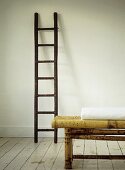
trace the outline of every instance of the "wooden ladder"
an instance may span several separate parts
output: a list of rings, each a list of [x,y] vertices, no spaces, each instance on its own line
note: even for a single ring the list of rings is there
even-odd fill
[[[38,23],[38,13],[35,13],[34,16],[34,41],[35,59],[35,83],[34,100],[34,142],[37,143],[38,141],[38,132],[42,132],[47,131],[45,132],[53,131],[54,133],[54,143],[57,143],[57,130],[56,128],[42,129],[38,127],[38,124],[39,114],[48,114],[46,115],[52,114],[55,116],[59,115],[58,114],[58,69],[57,65],[58,49],[58,25],[57,23],[58,19],[58,15],[55,11],[54,14],[54,27],[50,28],[39,28]],[[54,111],[42,111],[38,109],[39,102],[39,98],[41,98],[42,97],[54,97]],[[38,48],[42,46],[43,47],[45,47],[52,46],[54,49],[54,59],[52,60],[39,60],[38,53]],[[53,31],[54,33],[54,43],[52,44],[42,44],[38,43],[38,32],[40,31]],[[54,77],[39,77],[38,72],[38,70],[40,66],[40,64],[45,64],[47,63],[54,64]],[[39,89],[38,91],[39,85],[39,81],[42,81],[40,80],[45,81],[50,80],[54,81],[54,90],[53,94],[39,94]]]

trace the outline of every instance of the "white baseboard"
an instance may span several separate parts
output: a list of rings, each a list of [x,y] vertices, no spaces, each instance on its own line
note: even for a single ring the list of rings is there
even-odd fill
[[[32,127],[0,127],[0,137],[33,137],[34,135],[34,128]],[[53,132],[37,132],[39,133],[39,137],[53,137]],[[64,137],[64,131],[63,129],[59,129],[58,132],[58,137]]]

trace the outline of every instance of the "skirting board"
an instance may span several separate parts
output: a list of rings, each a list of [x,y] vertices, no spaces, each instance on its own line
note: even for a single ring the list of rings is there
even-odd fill
[[[0,137],[33,137],[34,135],[34,128],[32,127],[0,127]],[[53,132],[39,132],[39,137],[53,137]],[[58,137],[64,137],[64,131],[63,129],[59,129],[58,132]]]

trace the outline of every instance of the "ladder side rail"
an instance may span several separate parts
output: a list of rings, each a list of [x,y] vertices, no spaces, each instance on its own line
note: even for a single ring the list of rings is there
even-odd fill
[[[38,111],[38,96],[37,98],[38,92],[38,13],[35,13],[34,16],[34,40],[35,44],[34,42],[35,57],[35,67],[34,65],[35,69],[35,84],[34,99],[34,142],[37,143],[38,141],[38,113],[37,115]]]
[[[57,19],[58,21],[58,16],[56,12],[54,12],[54,95],[55,93],[54,102],[54,107],[55,115],[53,116],[57,116],[58,114],[58,69],[57,65],[58,57],[58,26]],[[57,132],[58,134],[56,127],[54,130],[54,143],[57,143]]]

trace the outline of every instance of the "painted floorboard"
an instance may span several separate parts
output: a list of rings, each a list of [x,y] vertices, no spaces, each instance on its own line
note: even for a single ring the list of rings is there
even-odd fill
[[[26,162],[21,169],[22,170],[36,170],[39,165],[39,164],[43,163],[42,160],[42,159],[50,146],[52,142],[52,140],[49,141],[49,140],[45,141],[41,141],[40,145],[39,145],[33,153]]]
[[[8,163],[9,165],[11,161],[17,157],[17,156],[22,150],[25,146],[26,145],[29,143],[29,139],[25,138],[22,140],[21,140],[15,145],[14,146],[11,150],[4,155],[0,160],[0,170],[6,169],[4,168],[8,166]]]
[[[65,147],[63,142],[58,153],[55,161],[51,169],[52,170],[65,170],[64,165],[64,147]]]
[[[23,139],[21,138],[10,138],[9,141],[5,142],[0,148],[0,159],[8,152],[21,140]]]
[[[83,155],[84,154],[85,146],[85,141],[80,139],[78,140],[74,140],[73,149],[74,154],[73,152],[73,154],[79,155]],[[83,159],[74,159],[73,162],[73,169],[74,169],[78,170],[83,168]]]
[[[34,141],[31,140],[30,141],[24,148],[17,156],[5,169],[6,170],[19,170],[25,163],[29,158],[36,148],[38,147],[39,143],[36,144],[32,142]]]
[[[53,143],[53,138],[39,138],[39,142],[35,144],[33,141],[33,138],[0,138],[0,170],[65,170],[64,165],[64,139],[59,139],[59,142],[56,144]],[[74,150],[74,154],[99,154],[103,155],[108,154],[117,154],[119,155],[124,154],[125,156],[125,142],[123,141],[111,141],[79,140],[74,140],[73,145]],[[77,160],[73,160],[73,170],[125,170],[125,161],[123,160],[91,160],[85,160],[75,159]]]
[[[108,145],[110,154],[111,154],[114,155],[112,154],[117,155],[122,155],[122,153],[117,141],[108,141]],[[114,170],[125,170],[125,164],[124,160],[112,160]]]
[[[63,142],[62,138],[61,140],[58,141],[58,144],[55,144],[52,142],[47,151],[45,155],[42,160],[42,163],[38,165],[38,166],[37,170],[44,170],[44,169],[46,170],[50,170],[52,167],[56,159],[58,154]]]
[[[97,153],[96,149],[96,145],[95,140],[85,140],[85,149],[84,154],[87,155],[95,155]],[[83,164],[83,169],[88,170],[97,170],[98,168],[97,164],[97,160],[95,159],[84,159]]]
[[[6,143],[9,141],[9,138],[1,138],[0,141],[0,148]]]
[[[105,141],[101,141],[97,140],[96,142],[97,154],[100,155],[109,155],[109,151],[107,146],[107,142]],[[111,160],[103,159],[99,159],[97,160],[98,164],[98,169],[101,170],[109,170],[113,169],[112,162]]]

